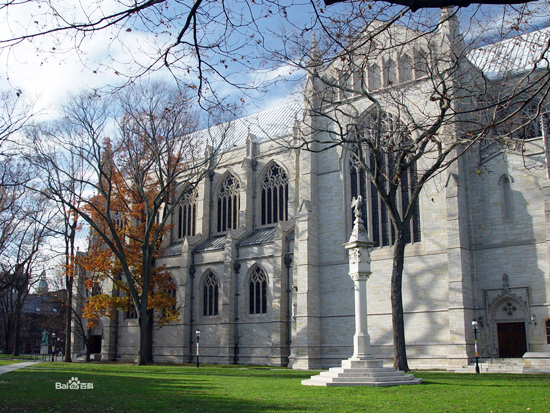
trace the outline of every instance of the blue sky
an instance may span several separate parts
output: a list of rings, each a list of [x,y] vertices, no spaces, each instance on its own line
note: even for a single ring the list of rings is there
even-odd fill
[[[40,113],[42,119],[55,116],[57,106],[68,94],[82,89],[121,84],[125,79],[123,74],[134,73],[151,62],[151,57],[173,40],[173,35],[183,23],[178,13],[185,10],[187,2],[167,2],[171,8],[162,10],[162,17],[155,13],[150,21],[134,20],[123,26],[94,33],[90,36],[73,38],[69,36],[54,37],[50,36],[23,42],[10,49],[0,51],[0,62],[5,70],[0,75],[0,87],[4,90],[10,88],[21,89],[28,100],[36,102],[35,111]],[[255,26],[242,27],[231,37],[232,54],[238,59],[232,62],[217,53],[207,58],[223,73],[230,73],[233,81],[249,85],[258,84],[281,77],[297,80],[303,78],[303,72],[292,71],[291,67],[283,65],[274,70],[272,63],[262,58],[252,46],[259,39],[269,48],[278,49],[281,43],[277,36],[285,31],[298,33],[309,26],[313,16],[307,0],[282,0],[277,4],[289,7],[284,9],[265,2],[260,6],[244,0],[233,0],[232,7],[252,14]],[[287,101],[286,96],[296,90],[298,84],[294,82],[281,82],[269,88],[266,94],[252,92],[247,97],[223,81],[216,81],[212,76],[217,93],[239,103],[244,99],[243,115],[282,105]],[[15,33],[30,32],[38,27],[49,28],[52,23],[38,6],[40,1],[0,11],[0,37],[4,39]],[[461,22],[469,37],[491,38],[492,33],[513,24],[513,19],[503,24],[502,7],[481,8],[473,6],[461,11]],[[117,9],[117,1],[89,2],[81,3],[75,0],[63,0],[62,15],[69,19],[82,19],[83,11],[78,8],[78,4],[86,4],[86,12],[94,16]],[[531,21],[523,29],[527,30],[547,26],[549,15],[545,7],[540,13],[532,13]],[[151,76],[155,78],[171,79],[174,72],[178,78],[197,76],[178,69],[172,73],[158,65]],[[344,16],[351,4],[330,6],[323,14],[324,18]],[[219,24],[207,24],[200,35],[207,39],[215,38],[225,27]],[[195,68],[196,62],[192,56],[178,54],[180,66]],[[306,43],[311,40],[311,31],[304,31],[301,35]],[[245,71],[241,61],[249,61],[254,70]],[[209,12],[215,16],[221,9],[212,6]],[[433,16],[438,11],[431,11],[425,15]],[[94,5],[100,5],[104,9],[93,9]],[[421,16],[418,12],[413,18]],[[217,15],[215,20],[223,17]]]

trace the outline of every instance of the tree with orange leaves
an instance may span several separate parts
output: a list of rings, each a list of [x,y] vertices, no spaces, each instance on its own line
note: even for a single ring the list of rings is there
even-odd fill
[[[169,219],[184,193],[180,188],[193,189],[207,173],[213,158],[217,156],[224,143],[224,136],[213,137],[192,133],[198,127],[199,119],[185,93],[161,83],[132,85],[114,98],[87,93],[74,96],[63,109],[64,115],[61,127],[37,128],[32,134],[33,158],[45,182],[56,177],[61,177],[63,191],[47,184],[42,193],[76,212],[90,228],[90,250],[87,259],[81,262],[88,270],[88,287],[109,277],[121,292],[118,297],[107,298],[101,295],[91,298],[85,313],[92,319],[108,314],[117,308],[134,308],[138,316],[139,328],[138,365],[152,363],[151,337],[154,309],[161,309],[160,323],[177,316],[171,308],[173,302],[163,291],[168,279],[166,272],[155,265],[163,239],[169,227]],[[82,161],[81,167],[76,173],[67,169],[67,158],[76,157]],[[76,182],[85,187],[85,191],[76,193],[70,190]]]

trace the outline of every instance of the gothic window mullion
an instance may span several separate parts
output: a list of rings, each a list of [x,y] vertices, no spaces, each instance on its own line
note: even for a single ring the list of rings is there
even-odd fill
[[[275,224],[280,221],[288,219],[288,178],[284,170],[278,164],[273,164],[267,171],[261,187],[261,197],[262,201],[261,208],[261,213],[262,225],[268,225]]]
[[[195,202],[192,207],[192,216],[191,220],[192,226],[191,234],[194,235],[196,234],[196,220],[197,216],[196,212],[197,206]]]
[[[195,214],[197,203],[197,190],[189,191],[184,194],[177,209],[177,224],[175,224],[175,229],[178,239],[182,239],[186,236],[194,236],[196,229],[196,212]]]
[[[218,316],[219,284],[217,277],[210,271],[206,276],[204,281],[203,292],[203,316]]]
[[[182,218],[183,212],[183,207],[181,204],[178,208],[178,238],[181,238],[182,236],[183,230],[182,232],[183,216]]]
[[[256,267],[251,274],[249,284],[249,314],[265,314],[267,311],[267,277],[264,272],[260,267]]]
[[[285,195],[283,203],[284,213],[284,218],[283,218],[285,221],[288,220],[288,185],[286,185],[285,188],[284,193]]]
[[[218,196],[218,214],[217,221],[218,223],[217,228],[220,233],[225,232],[229,229],[236,229],[238,226],[239,202],[239,196],[240,186],[238,181],[233,175],[229,175],[222,184]]]
[[[369,236],[376,247],[392,246],[395,242],[396,234],[390,216],[390,212],[376,188],[363,169],[358,167],[358,163],[354,155],[350,155],[349,176],[352,197],[363,196],[365,209],[362,214],[366,224]],[[371,128],[377,124],[377,119],[379,115],[373,112],[367,115],[364,120],[361,132],[366,140],[373,140],[379,132],[384,138],[383,144],[390,148],[399,148],[410,138],[410,134],[392,114],[382,113],[382,124],[383,128],[380,132]],[[379,175],[378,185],[387,195],[390,187],[390,172],[394,169],[392,152],[381,153],[376,159],[372,152],[366,151],[367,165],[371,170],[375,168],[375,160]],[[396,191],[395,197],[397,213],[403,218],[413,193],[414,187],[414,164],[411,169],[405,172],[402,177],[402,181]],[[409,225],[405,229],[405,237],[406,243],[416,242],[420,241],[419,209],[417,200]],[[355,153],[354,148],[349,149]],[[363,179],[366,181],[364,186]],[[353,221],[353,215],[350,216]]]

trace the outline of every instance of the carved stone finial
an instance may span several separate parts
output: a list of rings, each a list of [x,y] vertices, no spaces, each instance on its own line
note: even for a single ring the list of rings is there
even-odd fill
[[[502,278],[503,280],[503,287],[506,291],[507,290],[509,286],[508,279],[508,275],[505,273],[504,273]]]

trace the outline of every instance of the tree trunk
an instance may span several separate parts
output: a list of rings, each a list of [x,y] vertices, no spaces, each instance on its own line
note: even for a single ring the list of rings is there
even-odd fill
[[[15,356],[19,356],[20,352],[20,339],[21,319],[21,310],[20,310],[15,313],[14,333],[14,350],[13,355]]]
[[[8,320],[5,324],[4,332],[6,345],[5,350],[6,354],[12,354],[12,347],[13,329],[12,322]],[[10,315],[6,315],[7,318]]]
[[[147,326],[147,309],[143,308],[138,311],[139,333],[138,331],[139,337],[138,354],[137,365],[149,365],[148,348],[149,344]],[[141,306],[143,307],[143,302]]]
[[[91,345],[90,341],[91,335],[91,329],[88,329],[86,335],[85,339],[86,353],[86,362],[90,362],[91,360]]]
[[[75,242],[76,230],[78,222],[76,218],[73,223],[69,227],[69,236],[65,238],[66,242],[66,266],[65,285],[67,292],[65,331],[65,346],[64,353],[65,351],[64,362],[72,362],[71,348],[72,344],[72,313],[73,309],[72,305],[73,297],[73,286],[75,274]]]
[[[399,370],[406,372],[410,371],[408,365],[406,351],[402,293],[402,280],[404,265],[405,237],[404,224],[400,228],[396,228],[396,240],[394,246],[394,252],[391,285],[392,318],[393,332],[393,343],[394,367]]]
[[[72,341],[71,337],[72,329],[72,303],[73,293],[72,289],[73,285],[73,277],[66,276],[67,298],[65,316],[65,344],[64,353],[65,351],[64,360],[66,362],[72,362],[71,347]]]
[[[147,312],[147,359],[149,364],[153,363],[153,338],[154,328],[153,330],[154,324],[154,310],[152,309],[148,309]]]

